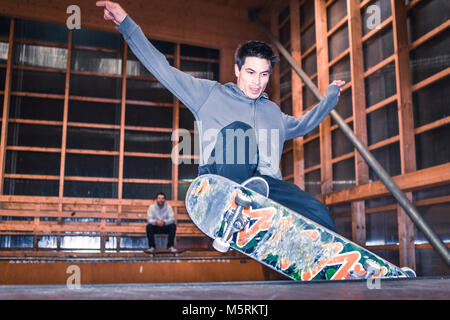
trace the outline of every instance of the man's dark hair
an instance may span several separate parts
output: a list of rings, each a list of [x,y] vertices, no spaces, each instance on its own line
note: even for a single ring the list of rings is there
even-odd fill
[[[159,192],[158,194],[157,192],[155,199],[157,199],[159,195],[163,195],[166,200],[166,196],[163,192]]]
[[[271,71],[276,62],[278,62],[278,57],[267,43],[259,41],[252,40],[242,44],[236,51],[235,56],[235,61],[238,66],[239,70],[241,69],[244,64],[247,57],[256,57],[268,60],[270,61]]]

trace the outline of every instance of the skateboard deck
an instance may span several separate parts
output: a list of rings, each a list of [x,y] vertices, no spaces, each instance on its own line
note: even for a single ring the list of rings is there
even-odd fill
[[[262,195],[219,175],[206,174],[195,179],[190,186],[186,194],[186,206],[189,216],[202,232],[214,239],[225,237],[230,247],[295,280],[325,280],[366,279],[371,277],[394,278],[416,276],[412,270],[403,270],[371,252],[334,232]],[[228,236],[227,225],[235,222],[228,217],[239,208],[246,220],[244,227]],[[244,192],[251,200],[251,205],[244,207],[237,204],[236,195]]]

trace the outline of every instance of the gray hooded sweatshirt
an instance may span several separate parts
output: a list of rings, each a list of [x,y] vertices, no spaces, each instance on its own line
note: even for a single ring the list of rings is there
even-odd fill
[[[171,66],[163,54],[154,47],[145,36],[141,29],[128,15],[117,28],[122,34],[132,51],[141,62],[155,77],[162,84],[184,104],[193,114],[197,122],[200,140],[200,165],[207,164],[217,139],[217,135],[221,129],[234,122],[239,121],[246,123],[252,128],[256,134],[259,153],[258,172],[279,179],[283,178],[279,167],[284,143],[287,140],[302,136],[306,134],[318,126],[337,104],[338,100],[339,86],[335,85],[327,86],[327,96],[317,105],[301,117],[297,118],[283,113],[275,103],[269,100],[268,96],[265,92],[256,99],[248,98],[233,82],[223,85],[216,81],[196,78]]]

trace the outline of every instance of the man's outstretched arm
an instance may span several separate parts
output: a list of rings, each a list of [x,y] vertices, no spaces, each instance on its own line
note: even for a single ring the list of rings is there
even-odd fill
[[[336,106],[338,102],[338,98],[342,89],[341,88],[345,83],[345,81],[335,80],[327,87],[327,95],[321,100],[319,104],[306,113],[301,118],[297,118],[283,113],[283,118],[286,130],[286,140],[287,140],[302,136],[306,134],[317,127]]]
[[[98,1],[96,5],[104,8],[104,19],[115,23],[117,29],[121,32],[132,51],[140,61],[157,79],[160,82],[194,113],[197,113],[208,97],[213,88],[218,83],[214,81],[195,78],[171,66],[163,54],[156,49],[145,36],[141,29],[127,14],[123,8],[117,3],[109,1]]]

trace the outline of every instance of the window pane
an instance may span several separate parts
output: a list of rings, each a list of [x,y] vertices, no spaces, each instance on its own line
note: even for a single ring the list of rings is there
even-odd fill
[[[0,17],[0,37],[4,37],[8,38],[9,37],[10,25],[10,18],[8,17]]]
[[[117,198],[117,183],[103,182],[97,182],[75,181],[64,181],[64,196],[69,197],[77,197],[100,198]]]
[[[302,89],[303,107],[303,109],[306,109],[311,106],[318,103],[318,101],[317,99],[310,89],[305,85]],[[317,86],[317,76],[312,82]]]
[[[379,161],[383,168],[387,171],[390,176],[395,176],[401,174],[400,155],[399,143],[397,141],[396,143],[390,144],[381,148],[371,151],[374,157]],[[376,181],[380,179],[373,170],[369,167],[369,176],[371,181]]]
[[[149,132],[135,131],[125,130],[125,152],[145,152],[154,153],[171,154],[172,148],[171,133]]]
[[[115,78],[96,76],[90,76],[74,74],[71,74],[70,79],[70,95],[96,97],[104,98],[121,99],[122,78]],[[128,87],[128,81],[127,84]]]
[[[368,144],[371,145],[378,142],[394,136],[398,135],[398,120],[397,101],[366,115],[367,123],[367,132]]]
[[[316,40],[315,28],[315,24],[310,25],[305,31],[301,33],[301,38],[300,36],[301,42],[301,51],[304,52],[309,49],[309,48],[315,44]]]
[[[8,127],[8,146],[21,146],[42,147],[46,147],[57,148],[61,147],[62,133],[62,128],[58,126],[37,125],[27,124],[10,123]]]
[[[416,144],[416,153],[417,169],[422,169],[446,163],[449,161],[450,157],[450,125],[446,125],[433,130],[427,131],[416,136],[415,142]]]
[[[449,67],[450,67],[450,61],[449,57],[450,51],[450,32],[443,32],[441,33],[410,52],[412,83],[415,84]]]
[[[450,109],[448,103],[450,100],[450,82],[450,77],[445,77],[445,78],[414,92],[413,93],[414,123],[416,128],[440,119],[450,116]]]
[[[350,140],[346,137],[340,128],[336,129],[331,132],[332,140],[332,157],[335,158],[349,153],[354,151],[354,147]],[[353,130],[353,123],[349,123],[350,128]]]
[[[395,67],[394,63],[391,63],[366,78],[365,79],[366,106],[369,107],[389,97],[390,97],[396,93],[396,88]]]
[[[172,124],[173,108],[163,107],[148,106],[132,105],[126,105],[126,125],[135,126],[155,127],[166,128],[171,128]]]
[[[448,213],[450,209],[450,203],[442,203],[440,204],[436,204],[424,206],[420,206],[418,209],[421,215],[426,222],[431,226],[433,226],[433,229],[442,241],[446,242],[450,241],[450,219],[448,219]],[[416,226],[415,231],[415,240],[420,243],[429,243],[428,239],[424,235]]]
[[[304,71],[307,75],[311,77],[313,75],[317,72],[317,61],[316,52],[314,49],[314,51],[303,59],[302,60],[302,67]]]
[[[194,61],[181,60],[180,65],[180,70],[196,78],[213,80],[218,81],[219,79],[219,64],[217,63],[202,62]]]
[[[292,79],[291,76],[291,71],[290,71],[280,79],[280,96],[283,97],[289,93],[291,92]]]
[[[347,11],[346,0],[338,0],[333,3],[327,8],[327,22],[328,30],[332,29],[335,25],[345,17],[347,16]]]
[[[283,155],[281,160],[282,174],[284,176],[288,176],[292,174],[293,174],[293,152],[291,151]]]
[[[348,28],[346,24],[345,26],[341,28],[328,38],[329,60],[330,61],[334,60],[336,58],[344,51],[349,47],[349,43]]]
[[[157,193],[162,192],[166,194],[166,199],[171,201],[172,197],[172,184],[152,184],[130,183],[123,183],[123,198],[128,199],[154,199]],[[122,240],[121,243],[122,246]]]
[[[73,29],[73,46],[81,46],[100,47],[110,49],[122,49],[123,43],[123,38],[120,34],[116,33],[103,32],[94,30],[80,29]]]
[[[180,164],[178,167],[178,176],[179,180],[189,181],[190,180],[195,179],[198,175],[198,164]]]
[[[154,81],[147,81],[127,79],[127,100],[135,100],[155,102],[173,103],[173,96],[163,85],[158,82]]]
[[[280,66],[280,72],[282,72],[286,70],[288,68],[290,68],[290,66],[286,59],[281,55],[279,55],[280,62],[279,60]],[[290,46],[289,44],[287,47],[286,45],[286,49],[289,53],[291,51]]]
[[[302,27],[312,19],[314,18],[314,0],[308,0],[304,1],[300,8],[300,26]]]
[[[7,63],[8,57],[9,44],[5,42],[0,42],[0,63],[5,64]],[[2,89],[3,91],[3,86]]]
[[[321,173],[320,169],[305,174],[305,191],[313,195],[321,194]]]
[[[320,141],[319,139],[315,139],[305,144],[304,145],[304,150],[305,168],[308,168],[318,164],[320,164]]]
[[[103,52],[86,50],[82,50],[72,49],[71,65],[71,69],[77,71],[83,71],[118,75],[122,74],[122,63],[121,54],[119,53]]]
[[[182,44],[181,46],[180,44],[180,52],[181,56],[194,57],[212,59],[219,59],[219,57],[220,51],[216,49],[213,49],[196,46],[186,45]]]
[[[449,18],[449,4],[447,0],[435,0],[431,1],[423,1],[414,6],[411,10],[408,11],[408,15],[407,19],[410,43],[416,40],[428,32],[442,24],[446,22]]]
[[[163,179],[170,180],[172,176],[172,162],[170,158],[158,158],[136,157],[125,157],[124,162],[124,178],[147,179]]]
[[[6,69],[0,67],[0,90],[2,90],[3,91],[5,87],[6,73]]]
[[[288,42],[290,41],[290,23],[288,20],[281,28],[279,31],[279,41],[284,45]]]
[[[14,179],[4,178],[4,195],[18,195],[41,196],[58,196],[59,190],[59,180],[34,180]]]
[[[12,76],[11,85],[12,91],[20,91],[41,93],[60,94],[64,94],[65,88],[65,74],[60,72],[42,72],[22,70],[13,69]]]
[[[100,250],[100,242],[101,238],[99,236],[93,237],[95,236],[61,236],[60,248],[65,249],[96,249]]]
[[[343,80],[347,82],[351,82],[350,62],[348,54],[346,57],[345,57],[337,63],[332,66],[329,70],[330,74],[330,82],[334,81],[335,80]]]
[[[43,67],[62,69],[66,70],[67,66],[67,49],[62,48],[48,47],[35,45],[21,44],[16,44],[14,47],[14,64],[21,65]]]
[[[118,151],[119,149],[120,138],[119,140],[120,131],[118,130],[101,129],[78,127],[71,127],[69,126],[67,130],[67,148],[72,149],[86,149],[95,150]]]
[[[60,99],[47,99],[30,97],[10,96],[10,110],[9,117],[12,119],[31,119],[38,120],[63,121],[64,100]]]
[[[187,191],[190,185],[191,184],[178,184],[178,199],[176,200],[185,200]]]
[[[119,160],[117,156],[108,156],[76,154],[70,154],[70,153],[66,155],[66,159],[65,176],[101,177],[116,178],[118,177]]]
[[[69,122],[101,123],[106,124],[111,124],[120,125],[121,109],[121,104],[101,103],[86,101],[70,100],[69,104],[68,119]]]
[[[15,235],[0,235],[0,248],[33,248],[33,242],[34,236]]]
[[[286,98],[280,105],[280,107],[283,113],[290,115],[292,115],[292,99],[290,98]]]
[[[364,67],[365,71],[379,63],[389,57],[394,53],[393,40],[393,35],[392,28],[388,28],[375,35],[363,43]]]
[[[27,174],[50,175],[60,175],[60,162],[61,156],[59,153],[41,152],[15,151],[11,151],[9,149],[6,153],[6,162],[5,173],[18,174]]]
[[[388,211],[386,212],[379,212],[370,214],[366,214],[366,245],[382,245],[397,244],[398,242],[397,211]]]
[[[14,30],[15,34],[15,39],[32,40],[61,43],[67,44],[68,38],[68,28],[64,25],[58,25],[45,23],[41,22],[24,20],[17,19]]]
[[[180,107],[179,112],[180,119],[179,128],[182,129],[193,130],[194,128],[195,117],[193,115],[190,110],[186,108]]]
[[[337,191],[347,189],[354,187],[356,183],[355,178],[355,162],[354,157],[347,159],[334,164],[333,165],[333,191]]]

